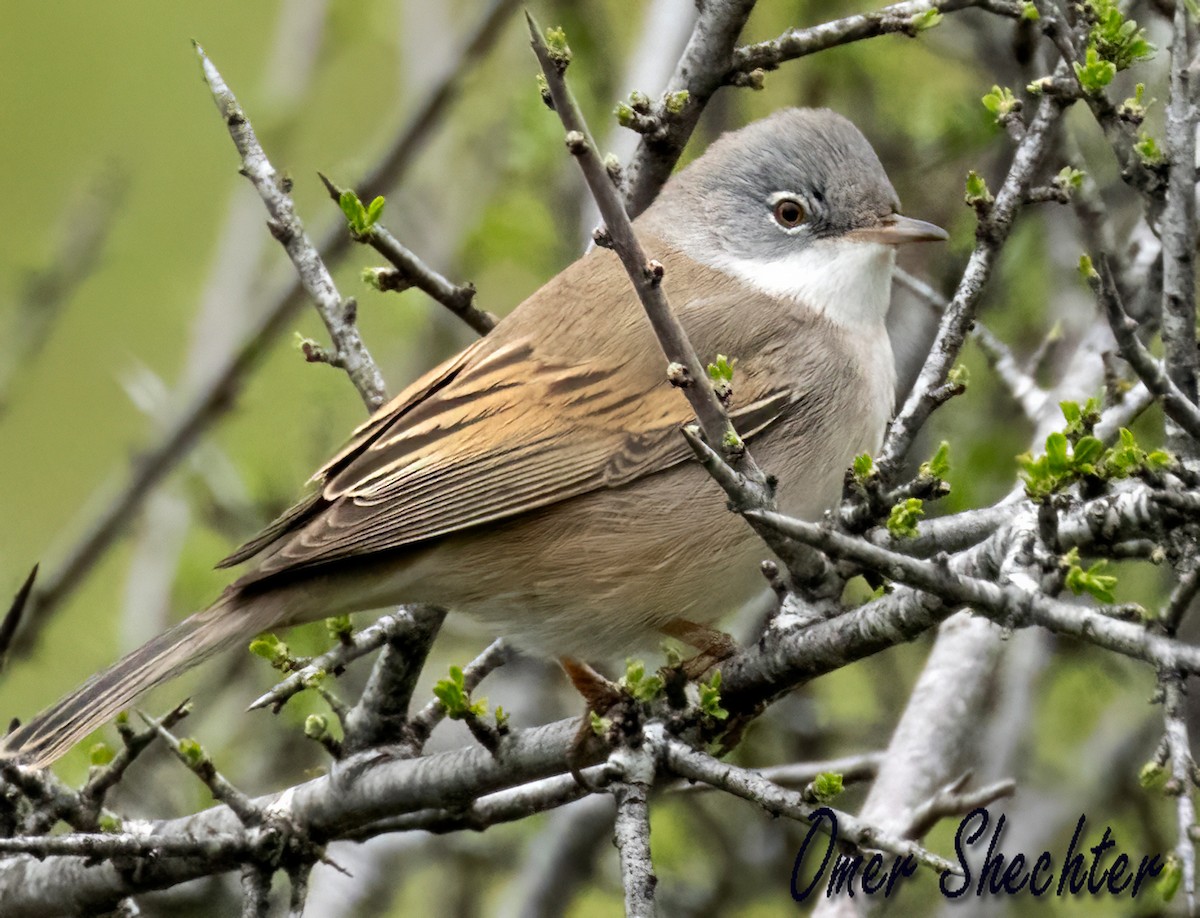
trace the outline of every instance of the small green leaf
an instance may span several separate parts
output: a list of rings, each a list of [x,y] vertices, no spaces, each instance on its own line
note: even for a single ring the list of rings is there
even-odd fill
[[[449,677],[438,681],[433,688],[434,695],[444,706],[447,716],[453,719],[462,719],[472,713],[472,706],[469,701],[469,695],[465,687],[464,675],[461,667],[451,665],[449,669]]]
[[[1068,567],[1064,584],[1076,595],[1087,593],[1103,603],[1111,603],[1115,601],[1113,590],[1117,583],[1117,577],[1100,573],[1107,565],[1107,561],[1101,559],[1085,570],[1078,564],[1079,553],[1077,548],[1073,548],[1063,559],[1064,565]]]
[[[630,696],[640,701],[647,702],[651,701],[662,693],[664,686],[662,678],[657,675],[646,675],[644,663],[640,660],[629,659],[626,663],[626,671],[620,683]]]
[[[736,358],[731,359],[722,354],[718,354],[715,362],[707,364],[707,373],[714,382],[732,382],[734,373],[737,362]]]
[[[606,735],[612,725],[612,721],[610,719],[603,717],[594,711],[589,711],[589,716],[590,726],[594,734],[602,737]]]
[[[941,23],[944,17],[942,13],[936,9],[929,9],[915,15],[908,21],[914,32],[921,32],[935,27]]]
[[[985,94],[981,100],[985,108],[995,116],[997,121],[1011,113],[1019,107],[1019,102],[1010,88],[994,85],[989,93]]]
[[[1155,887],[1164,902],[1170,902],[1178,892],[1183,876],[1183,870],[1181,862],[1175,853],[1171,852],[1166,857],[1162,872],[1159,876]]]
[[[899,538],[912,538],[917,536],[918,532],[917,524],[923,516],[923,500],[914,497],[892,506],[886,526],[890,534]]]
[[[1113,62],[1101,58],[1095,47],[1089,46],[1086,52],[1084,63],[1074,62],[1073,67],[1080,84],[1084,91],[1090,94],[1099,94],[1111,82],[1117,71],[1117,67]]]
[[[1153,761],[1149,761],[1144,764],[1139,771],[1138,778],[1139,783],[1142,788],[1149,791],[1161,791],[1168,781],[1169,774],[1166,768],[1162,765]]]
[[[721,674],[719,670],[714,672],[709,683],[698,683],[699,697],[699,708],[704,715],[717,720],[725,720],[730,713],[720,705]]]
[[[1040,15],[1035,4],[1026,0],[1022,5],[1021,18],[1030,21],[1039,21]]]
[[[353,626],[349,615],[339,615],[325,619],[325,624],[328,635],[332,638],[341,642],[351,637],[353,633]]]
[[[1083,180],[1086,176],[1085,172],[1073,168],[1069,166],[1065,166],[1058,172],[1053,181],[1053,184],[1065,193],[1069,194],[1074,191],[1079,190],[1082,186]]]
[[[866,452],[855,457],[853,461],[853,473],[855,477],[860,483],[864,482],[874,474],[875,470],[872,457]]]
[[[328,720],[324,715],[316,714],[312,714],[305,719],[304,726],[304,733],[309,738],[318,741],[328,735]]]
[[[384,196],[377,196],[367,208],[365,217],[366,225],[369,227],[376,224],[383,211],[386,202]]]
[[[99,742],[90,747],[88,754],[89,756],[89,761],[92,766],[101,766],[109,764],[115,756],[115,751],[107,743]]]
[[[921,465],[919,471],[921,475],[934,478],[943,479],[950,472],[949,453],[950,447],[948,441],[942,440],[932,458]]]
[[[1155,450],[1145,455],[1144,466],[1153,471],[1162,471],[1170,469],[1174,464],[1174,457],[1168,451],[1162,450]]]
[[[196,768],[204,763],[206,756],[202,747],[196,740],[189,738],[183,738],[178,741],[177,749],[185,762],[190,768]]]
[[[1086,435],[1090,435],[1100,418],[1101,403],[1096,397],[1089,397],[1082,407],[1075,401],[1061,401],[1059,405],[1067,424],[1062,432],[1073,442]]]
[[[951,384],[957,386],[966,387],[969,382],[970,375],[966,365],[959,363],[954,366],[947,375],[947,381]]]
[[[968,172],[966,183],[965,202],[969,205],[989,204],[994,201],[985,180],[973,170]]]
[[[631,106],[624,102],[618,102],[614,109],[614,114],[619,124],[623,127],[629,127],[634,123],[635,117],[635,113]]]
[[[498,729],[503,730],[507,728],[509,721],[509,715],[502,707],[498,705],[493,712],[494,716],[495,724]]]
[[[690,93],[686,90],[681,90],[667,94],[665,101],[665,107],[667,112],[672,115],[676,115],[682,112],[690,97]]]
[[[252,640],[249,646],[250,652],[268,661],[274,666],[279,667],[286,664],[290,656],[288,646],[272,633],[265,633]]]
[[[810,786],[812,794],[817,802],[822,803],[830,802],[842,793],[844,789],[843,777],[840,773],[830,772],[824,772],[817,775]]]
[[[565,31],[560,27],[555,28],[548,28],[545,33],[545,37],[550,57],[561,71],[569,64],[572,58],[572,53],[567,41]]]
[[[1143,163],[1148,166],[1162,165],[1166,161],[1166,157],[1158,143],[1153,136],[1144,131],[1139,134],[1139,138],[1133,148]]]
[[[1105,451],[1103,442],[1092,436],[1083,436],[1073,445],[1073,463],[1076,471],[1083,471],[1084,466],[1095,466]]]
[[[123,831],[123,823],[120,817],[108,811],[103,811],[98,820],[98,827],[102,833],[114,834]]]
[[[347,190],[342,192],[339,198],[339,205],[347,220],[351,225],[355,224],[363,207],[356,193],[351,190]]]
[[[1065,435],[1059,431],[1049,434],[1045,443],[1047,464],[1048,471],[1053,475],[1062,476],[1072,472],[1072,462],[1068,451],[1069,443]]]
[[[1099,280],[1099,273],[1094,268],[1092,260],[1089,255],[1084,254],[1079,257],[1078,272],[1085,281]]]
[[[1118,116],[1139,125],[1144,119],[1148,109],[1156,100],[1152,99],[1148,100],[1145,97],[1145,84],[1137,83],[1135,87],[1134,95],[1125,99],[1118,108]]]

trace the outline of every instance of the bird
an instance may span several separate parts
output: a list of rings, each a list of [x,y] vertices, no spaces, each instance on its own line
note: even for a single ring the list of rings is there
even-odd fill
[[[429,603],[469,614],[525,651],[566,660],[596,660],[625,654],[680,628],[705,628],[765,590],[760,563],[770,553],[743,519],[728,511],[724,494],[696,460],[680,429],[694,419],[685,396],[668,381],[667,362],[615,252],[596,246],[547,282],[480,339],[422,376],[374,413],[314,475],[305,497],[218,566],[249,565],[213,603],[132,652],[2,739],[0,757],[45,767],[147,690],[214,655],[268,631],[326,617],[408,603]],[[846,468],[860,453],[878,451],[895,403],[895,370],[885,320],[897,247],[948,238],[944,229],[901,214],[898,197],[869,141],[848,119],[828,109],[787,108],[716,138],[698,158],[672,176],[633,226],[644,248],[663,268],[662,287],[703,364],[725,355],[735,360],[728,414],[758,463],[775,478],[779,511],[815,520],[839,498]]]

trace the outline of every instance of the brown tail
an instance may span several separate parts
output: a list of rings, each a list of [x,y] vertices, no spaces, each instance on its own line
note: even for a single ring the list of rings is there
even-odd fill
[[[273,624],[274,616],[258,614],[264,610],[249,607],[247,599],[231,588],[210,608],[192,616],[135,650],[5,737],[0,742],[0,758],[16,758],[27,764],[41,768],[55,761],[80,739],[113,717],[144,692],[178,675],[233,644],[250,638]],[[269,598],[256,597],[255,606]]]

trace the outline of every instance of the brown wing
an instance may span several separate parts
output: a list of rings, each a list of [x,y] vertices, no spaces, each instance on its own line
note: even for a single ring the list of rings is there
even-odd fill
[[[619,365],[575,364],[538,355],[527,338],[503,345],[477,360],[466,357],[436,370],[433,384],[426,377],[361,428],[354,439],[318,473],[323,487],[228,560],[229,565],[267,548],[271,553],[242,582],[250,582],[288,570],[401,547],[524,512],[602,488],[616,487],[688,459],[691,454],[678,429],[693,418],[684,396],[664,381]],[[743,436],[753,436],[778,417],[790,399],[786,391],[741,392],[734,420]],[[644,375],[646,384],[630,390],[630,383]]]

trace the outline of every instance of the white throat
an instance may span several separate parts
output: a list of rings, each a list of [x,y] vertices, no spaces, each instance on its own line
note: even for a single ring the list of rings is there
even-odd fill
[[[889,306],[892,272],[895,259],[895,247],[886,244],[842,239],[819,240],[780,259],[769,261],[720,256],[713,262],[713,267],[732,275],[767,294],[798,302],[842,325],[876,324],[884,320]]]

